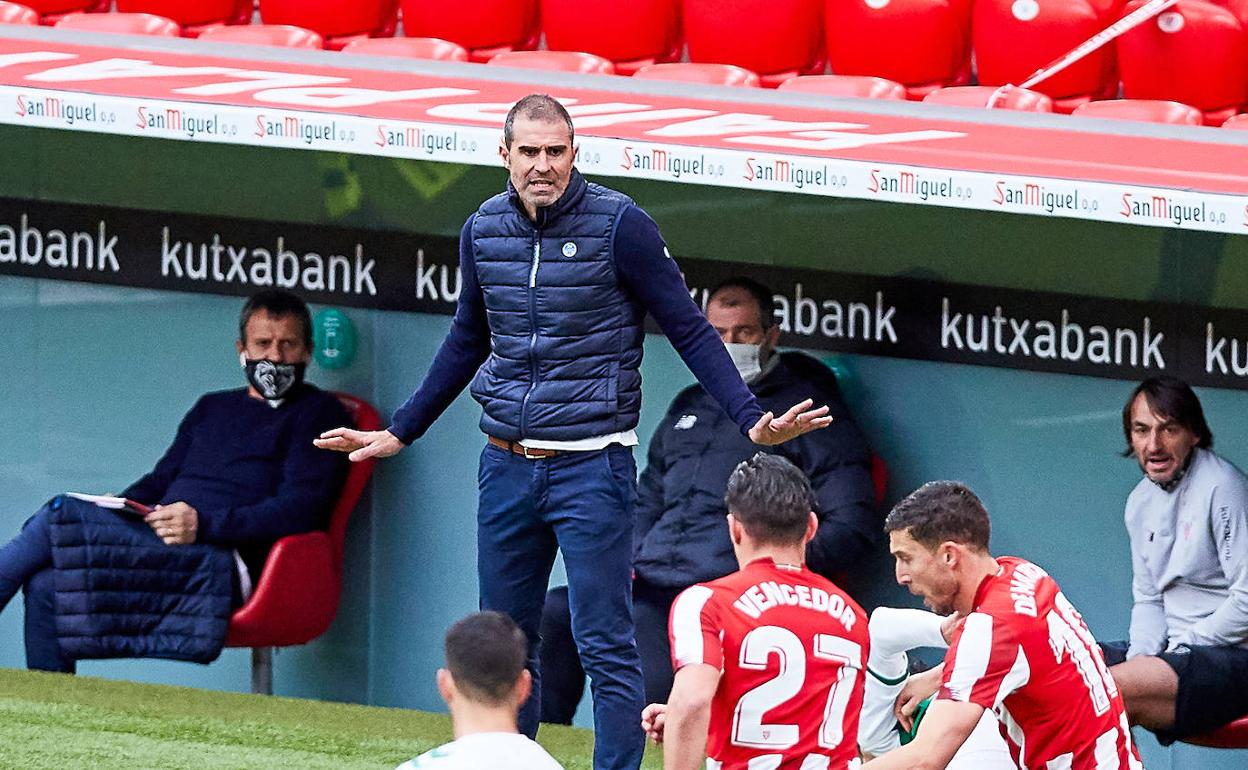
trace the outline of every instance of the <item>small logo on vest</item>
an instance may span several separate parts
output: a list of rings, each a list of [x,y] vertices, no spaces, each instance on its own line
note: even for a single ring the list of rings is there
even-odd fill
[[[679,418],[672,428],[675,430],[687,430],[693,428],[697,421],[697,415],[691,414],[686,414]]]
[[[576,255],[577,251],[577,245],[573,242],[569,241],[564,243],[561,250],[564,256],[570,258]]]

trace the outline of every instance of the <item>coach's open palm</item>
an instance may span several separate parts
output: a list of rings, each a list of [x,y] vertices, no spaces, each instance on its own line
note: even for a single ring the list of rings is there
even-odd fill
[[[774,445],[779,444],[811,431],[827,427],[834,419],[828,415],[829,409],[826,405],[815,409],[809,408],[814,404],[810,398],[795,405],[778,418],[768,411],[749,431],[748,436],[754,443],[762,445]]]

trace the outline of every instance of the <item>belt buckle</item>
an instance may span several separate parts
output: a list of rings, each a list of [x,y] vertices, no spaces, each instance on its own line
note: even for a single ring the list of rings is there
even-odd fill
[[[522,456],[529,460],[543,459],[548,455],[538,454],[530,454],[530,448],[518,443],[514,446],[520,447]],[[537,449],[533,449],[533,451],[538,453],[547,451],[548,450]]]

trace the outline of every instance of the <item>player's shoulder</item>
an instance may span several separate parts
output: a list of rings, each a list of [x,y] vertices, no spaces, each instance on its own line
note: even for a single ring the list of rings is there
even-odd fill
[[[1056,583],[1043,568],[1022,558],[1006,556],[996,559],[1001,568],[997,575],[990,577],[982,588],[975,607],[976,612],[990,616],[996,620],[998,628],[1024,626],[1030,621],[1042,620],[1059,590]]]

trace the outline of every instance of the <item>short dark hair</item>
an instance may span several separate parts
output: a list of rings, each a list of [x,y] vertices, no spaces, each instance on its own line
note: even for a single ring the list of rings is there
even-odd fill
[[[251,317],[258,312],[263,311],[275,317],[294,316],[300,321],[305,345],[309,351],[313,348],[313,332],[310,312],[305,302],[298,296],[291,292],[279,289],[267,289],[256,293],[249,297],[242,308],[239,319],[239,340],[246,344],[246,326]]]
[[[1190,386],[1182,380],[1168,375],[1146,379],[1134,388],[1123,407],[1122,420],[1126,446],[1123,457],[1133,456],[1131,421],[1132,404],[1140,394],[1144,394],[1149,409],[1154,413],[1174,421],[1197,436],[1198,440],[1197,447],[1211,449],[1213,445],[1213,435],[1206,421],[1200,401]]]
[[[718,294],[727,289],[740,289],[749,293],[756,303],[759,315],[761,328],[765,331],[774,325],[776,308],[773,292],[760,282],[745,276],[732,276],[720,282],[713,288],[708,296],[708,303],[715,301]],[[736,302],[725,302],[726,306],[730,307],[737,306]]]
[[[991,529],[988,513],[979,498],[964,483],[953,481],[932,481],[923,485],[896,504],[885,519],[885,532],[908,530],[910,537],[931,550],[948,540],[984,552],[988,551]]]
[[[571,117],[565,107],[551,96],[544,94],[531,94],[522,98],[513,105],[506,116],[504,124],[504,145],[510,148],[514,138],[514,122],[517,116],[522,116],[530,120],[549,122],[565,122],[568,130],[570,143],[574,141],[574,129]]]
[[[483,611],[468,616],[455,623],[447,632],[444,645],[446,665],[458,690],[472,700],[489,705],[501,705],[510,698],[525,667],[528,654],[528,643],[525,635],[511,618],[501,612]]]
[[[727,509],[743,526],[750,536],[761,543],[776,545],[790,545],[801,541],[807,528],[810,514],[814,507],[815,498],[807,477],[790,461],[780,456],[759,452],[750,459],[739,463],[729,477],[725,498]]]

